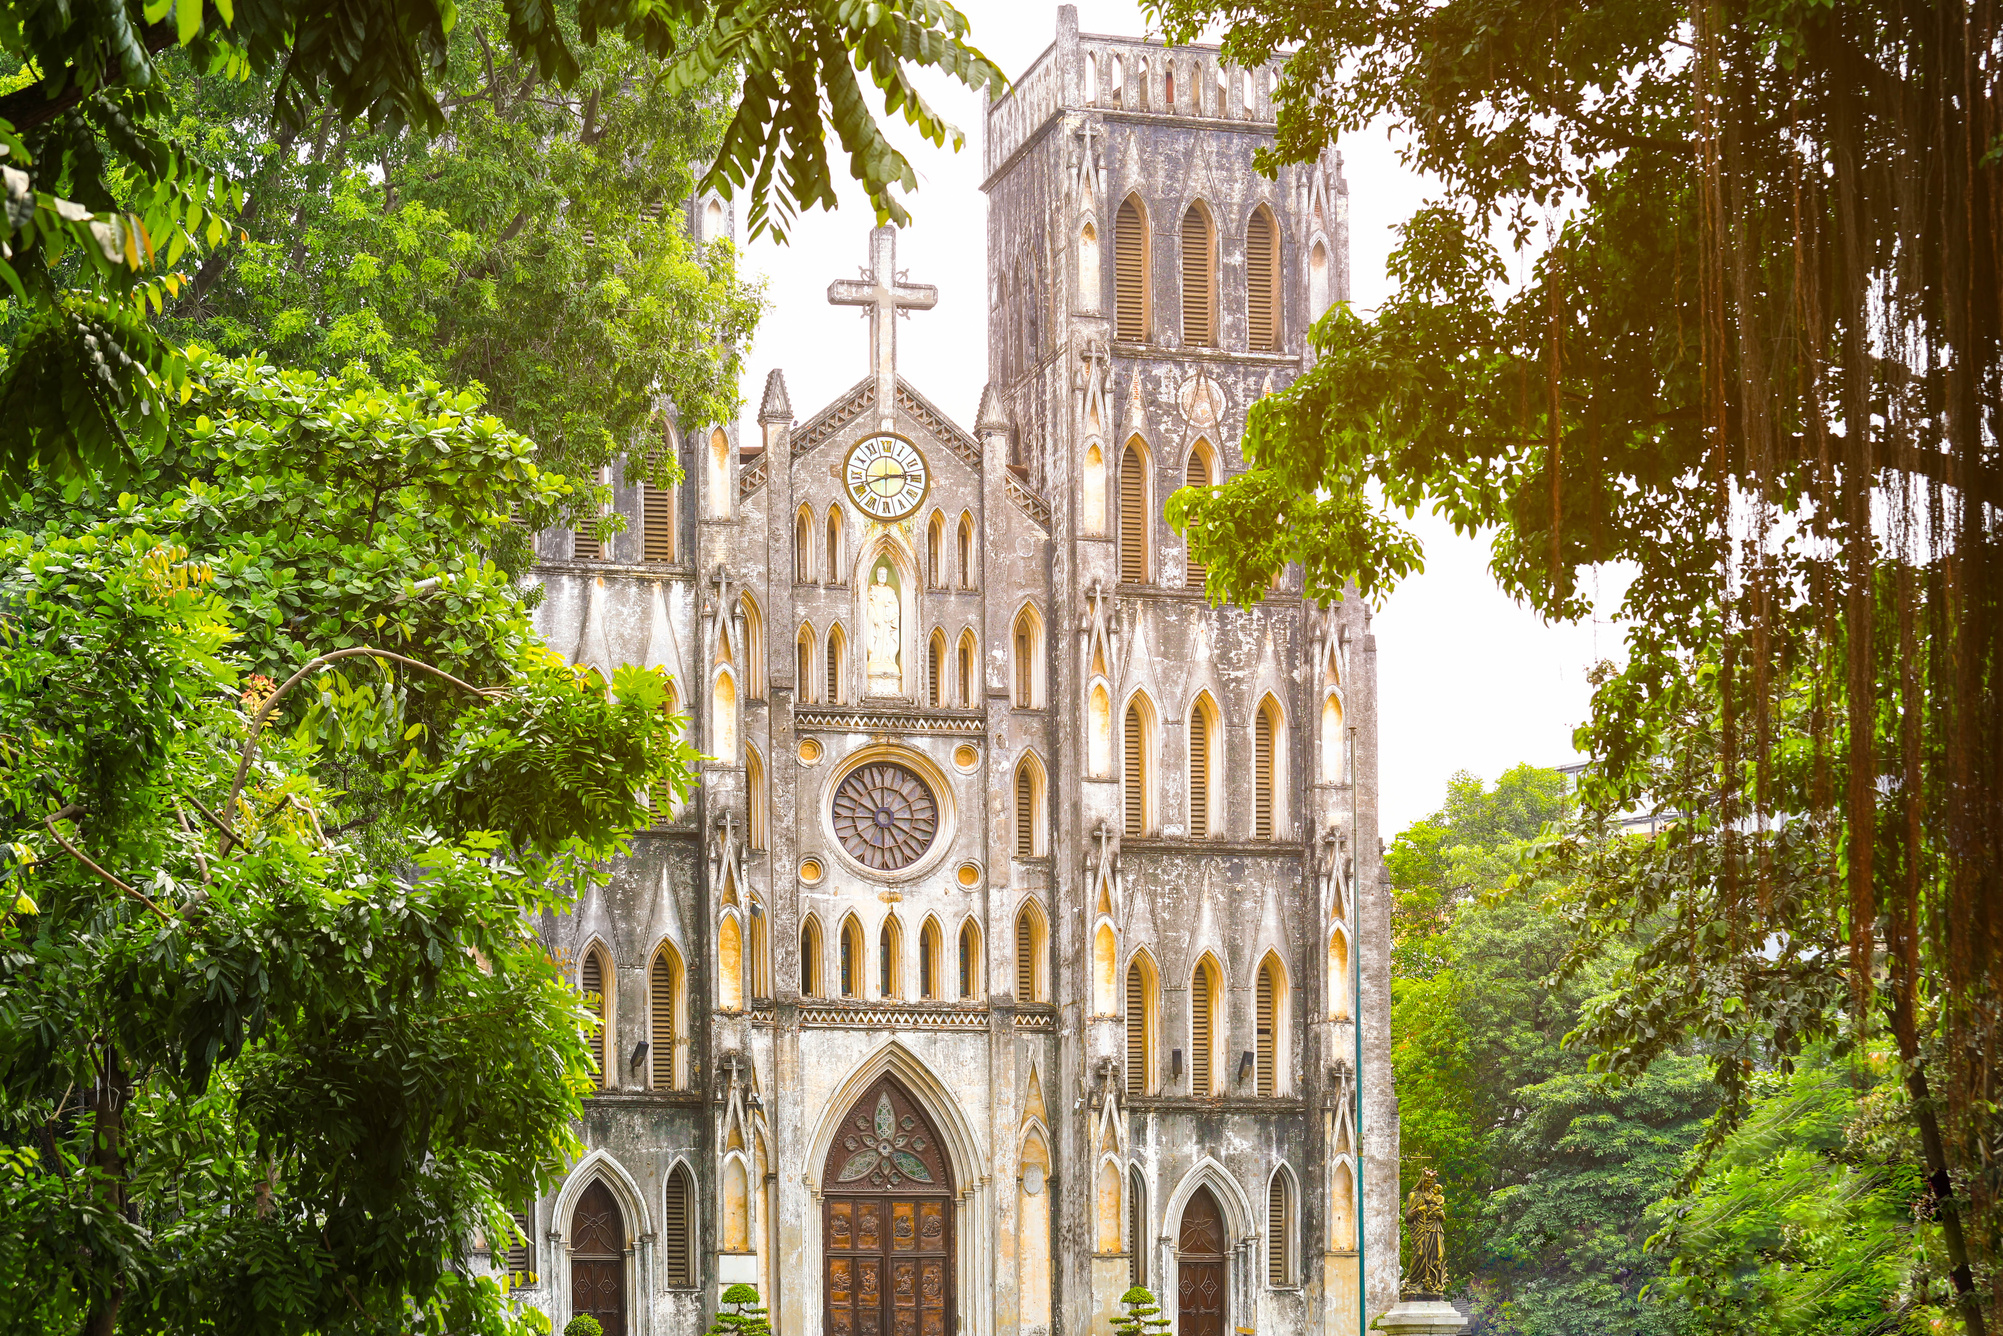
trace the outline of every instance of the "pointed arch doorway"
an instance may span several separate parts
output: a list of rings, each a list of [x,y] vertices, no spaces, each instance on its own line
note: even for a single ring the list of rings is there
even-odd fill
[[[829,1336],[952,1336],[955,1295],[952,1175],[939,1134],[919,1104],[896,1078],[886,1075],[874,1082],[844,1115],[831,1144],[822,1177],[825,1329]]]
[[[1179,1227],[1177,1254],[1177,1315],[1176,1336],[1223,1336],[1225,1329],[1227,1238],[1222,1211],[1208,1187],[1197,1187],[1184,1206]]]
[[[622,1213],[604,1181],[596,1180],[584,1190],[572,1215],[570,1238],[572,1316],[588,1315],[598,1319],[605,1336],[625,1336],[625,1231]]]

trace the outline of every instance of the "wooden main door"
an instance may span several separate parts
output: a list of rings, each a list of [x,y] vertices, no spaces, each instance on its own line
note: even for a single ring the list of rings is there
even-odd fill
[[[594,1181],[584,1191],[573,1214],[570,1235],[572,1316],[589,1315],[599,1320],[605,1336],[625,1336],[625,1236],[622,1214],[603,1181]]]
[[[935,1128],[906,1090],[891,1077],[881,1078],[846,1114],[826,1162],[823,1173],[825,1329],[829,1336],[952,1336],[954,1328],[953,1190],[949,1168]]]
[[[1199,1187],[1184,1206],[1178,1237],[1177,1273],[1178,1281],[1178,1318],[1176,1336],[1224,1336],[1225,1322],[1227,1261],[1225,1229],[1220,1209],[1208,1188]]]

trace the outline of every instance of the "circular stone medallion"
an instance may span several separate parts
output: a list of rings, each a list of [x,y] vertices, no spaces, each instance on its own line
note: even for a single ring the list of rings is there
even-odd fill
[[[937,800],[923,779],[907,767],[892,763],[863,764],[843,779],[834,793],[832,812],[835,835],[847,853],[872,871],[894,872],[912,865],[928,851],[937,833],[939,821]]]

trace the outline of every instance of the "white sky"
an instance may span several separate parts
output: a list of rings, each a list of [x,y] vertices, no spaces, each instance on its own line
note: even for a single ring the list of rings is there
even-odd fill
[[[1446,524],[1422,513],[1412,523],[1425,545],[1426,571],[1402,584],[1378,612],[1382,831],[1387,839],[1440,805],[1449,775],[1463,768],[1490,780],[1522,760],[1551,766],[1576,760],[1570,737],[1589,709],[1585,671],[1601,657],[1621,658],[1621,629],[1610,623],[1548,626],[1500,593],[1487,571],[1488,543],[1457,537]],[[957,155],[924,142],[899,121],[897,141],[917,171],[921,189],[907,202],[915,221],[899,237],[898,264],[913,281],[939,287],[939,305],[899,321],[899,372],[962,425],[972,427],[985,377],[985,197],[981,192],[981,99],[943,79],[932,79],[926,96],[967,138]],[[844,183],[838,212],[804,215],[783,248],[764,239],[747,247],[747,270],[767,277],[769,308],[748,355],[743,423],[746,439],[756,439],[755,413],[769,369],[783,368],[796,418],[804,420],[867,372],[868,344],[862,312],[826,304],[828,282],[856,275],[867,260],[867,234],[875,221],[860,190]],[[1370,134],[1341,142],[1350,190],[1352,295],[1360,309],[1373,309],[1389,293],[1383,266],[1395,226],[1424,199],[1422,182],[1402,169],[1384,135]],[[1056,6],[1011,0],[957,0],[972,23],[972,40],[1012,78],[1027,68],[1055,37]],[[1080,0],[1080,29],[1085,32],[1140,36],[1147,27],[1138,5],[1117,0]]]

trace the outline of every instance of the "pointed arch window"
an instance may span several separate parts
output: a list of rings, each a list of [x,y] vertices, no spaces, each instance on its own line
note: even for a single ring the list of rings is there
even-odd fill
[[[1309,319],[1315,320],[1325,313],[1331,303],[1331,267],[1329,259],[1329,250],[1324,240],[1318,237],[1311,246],[1309,260]]]
[[[940,589],[944,587],[942,557],[944,519],[942,514],[935,510],[928,525],[926,545],[926,584],[929,589]]]
[[[613,1014],[611,1005],[612,970],[603,949],[595,944],[586,953],[580,968],[579,987],[584,997],[586,1006],[594,1018],[587,1040],[594,1070],[595,1084],[602,1089],[608,1087],[606,1064],[610,1018]]]
[[[802,924],[800,936],[800,990],[802,995],[808,997],[819,997],[823,995],[822,978],[822,949],[821,932],[817,918],[810,914]]]
[[[844,921],[841,931],[840,946],[840,978],[841,996],[849,998],[860,997],[863,947],[861,927],[852,916]]]
[[[1019,911],[1016,922],[1016,993],[1018,1002],[1037,1002],[1046,1000],[1042,993],[1044,927],[1034,905],[1030,902]]]
[[[1097,312],[1100,308],[1101,298],[1100,287],[1101,281],[1098,233],[1093,223],[1087,221],[1081,228],[1079,236],[1078,259],[1079,309]]]
[[[1219,728],[1216,708],[1207,692],[1200,695],[1192,705],[1188,718],[1188,774],[1189,833],[1192,838],[1208,838],[1216,828],[1215,808]]]
[[[902,995],[901,925],[895,915],[887,916],[879,930],[879,972],[878,987],[879,997],[896,998]]]
[[[945,679],[947,650],[943,632],[936,629],[928,641],[927,660],[927,702],[934,708],[946,706],[945,692],[947,684]]]
[[[505,1255],[506,1268],[512,1288],[525,1288],[534,1284],[533,1270],[535,1208],[532,1201],[525,1211],[511,1213],[511,1219],[518,1234],[511,1240]]]
[[[740,1011],[744,1009],[747,981],[747,965],[744,949],[744,931],[737,909],[725,911],[720,921],[717,937],[718,981],[717,1006],[724,1011]]]
[[[1145,1286],[1148,1282],[1147,1251],[1147,1216],[1145,1182],[1139,1170],[1135,1168],[1129,1171],[1128,1212],[1127,1227],[1130,1262],[1130,1286]]]
[[[1338,925],[1331,932],[1329,940],[1327,977],[1329,982],[1330,996],[1329,1015],[1332,1020],[1345,1021],[1351,1018],[1353,980],[1348,938],[1343,926]]]
[[[1292,1227],[1293,1211],[1291,1186],[1288,1174],[1283,1168],[1274,1173],[1269,1187],[1267,1210],[1267,1283],[1269,1288],[1284,1288],[1292,1285]]]
[[[1149,833],[1152,819],[1152,777],[1150,771],[1153,750],[1151,734],[1152,710],[1138,693],[1130,701],[1122,725],[1123,763],[1123,833],[1137,836]]]
[[[1084,463],[1082,489],[1082,528],[1088,535],[1101,536],[1107,532],[1106,464],[1104,454],[1099,443],[1095,441],[1087,446]]]
[[[799,698],[802,703],[811,703],[815,697],[816,676],[815,671],[815,652],[818,638],[811,625],[805,625],[799,632],[796,643],[797,667],[796,681]]]
[[[1191,451],[1185,467],[1185,485],[1191,488],[1208,488],[1212,485],[1213,477],[1207,442],[1199,441]],[[1185,558],[1185,581],[1188,588],[1200,590],[1204,588],[1207,575],[1207,567],[1190,555]]]
[[[1013,636],[1013,704],[1018,708],[1040,708],[1043,702],[1043,637],[1041,620],[1033,607],[1025,607],[1016,618]]]
[[[762,614],[756,600],[747,593],[740,597],[739,606],[744,628],[743,643],[745,661],[743,667],[747,700],[762,700],[765,696],[765,646]]]
[[[1272,840],[1275,835],[1276,817],[1277,747],[1280,730],[1278,704],[1269,696],[1262,701],[1255,717],[1253,757],[1253,839]]]
[[[671,946],[664,944],[655,954],[649,970],[649,1067],[651,1088],[658,1090],[673,1090],[679,1088],[676,1072],[677,1038],[682,998],[682,971],[679,958]]]
[[[843,531],[843,516],[839,507],[831,505],[827,513],[826,526],[826,583],[831,586],[846,585],[844,558]]]
[[[1261,1097],[1271,1097],[1281,1092],[1283,1085],[1280,1076],[1282,1026],[1284,1022],[1286,985],[1283,972],[1276,958],[1269,955],[1261,964],[1255,987],[1255,1092]]]
[[[1122,453],[1119,474],[1119,530],[1118,534],[1119,578],[1122,583],[1145,583],[1149,577],[1148,540],[1149,517],[1146,457],[1137,437],[1130,440]]]
[[[643,478],[641,485],[642,559],[647,562],[672,563],[677,559],[677,488],[657,486],[650,478]],[[668,433],[659,453],[672,458],[674,443],[672,433]]]
[[[717,674],[712,686],[712,713],[709,746],[715,756],[726,766],[735,763],[737,747],[737,696],[735,679],[730,672],[724,671]]]
[[[755,896],[750,899],[748,907],[748,935],[746,969],[749,996],[762,999],[771,997],[769,958],[769,918],[761,901]]]
[[[964,632],[959,644],[957,658],[957,690],[958,702],[962,707],[971,708],[977,704],[977,651],[972,631]]]
[[[812,583],[814,578],[813,565],[814,533],[813,514],[809,507],[802,505],[796,516],[794,551],[794,576],[796,583]]]
[[[706,516],[713,519],[726,519],[730,518],[735,488],[730,467],[731,446],[728,436],[720,426],[712,430],[709,443]]]
[[[1126,1059],[1125,1082],[1126,1093],[1131,1096],[1143,1096],[1153,1093],[1156,1066],[1157,1004],[1158,988],[1150,962],[1144,953],[1139,953],[1130,962],[1125,979],[1125,1043]]]
[[[846,644],[844,632],[840,626],[836,626],[828,633],[825,660],[825,702],[832,705],[845,703],[845,685],[846,667],[845,658]]]
[[[1320,724],[1321,728],[1321,769],[1324,782],[1334,784],[1343,783],[1345,768],[1345,745],[1342,704],[1338,693],[1330,692],[1323,701]]]
[[[978,995],[980,955],[980,933],[975,923],[970,919],[964,923],[958,937],[958,993],[960,998],[972,1000]]]
[[[1192,976],[1190,996],[1191,1094],[1197,1097],[1207,1097],[1216,1092],[1213,1076],[1216,1040],[1217,1003],[1219,999],[1218,970],[1207,955],[1196,967]]]
[[[941,933],[936,919],[927,918],[921,929],[919,964],[919,984],[920,996],[926,1000],[938,1000],[942,994],[940,974],[942,949]]]
[[[1014,851],[1017,858],[1037,857],[1045,852],[1043,836],[1043,787],[1041,771],[1034,758],[1025,756],[1016,767],[1014,789]]]
[[[1271,213],[1263,204],[1253,211],[1247,226],[1246,245],[1248,342],[1249,351],[1273,353],[1280,351],[1280,270],[1277,226]]]
[[[959,572],[959,582],[961,590],[973,590],[976,586],[975,553],[975,537],[973,520],[970,512],[963,512],[957,531],[957,552]]]
[[[665,1187],[663,1226],[661,1232],[664,1283],[671,1289],[687,1289],[695,1286],[695,1192],[686,1164],[678,1164],[670,1174]]]
[[[1182,330],[1184,346],[1213,346],[1217,344],[1216,295],[1216,266],[1214,232],[1207,211],[1199,204],[1191,204],[1181,222]]]
[[[1145,218],[1138,200],[1131,196],[1122,202],[1116,214],[1113,240],[1116,292],[1115,315],[1115,337],[1118,341],[1139,343],[1147,341],[1148,313],[1148,239]]]

